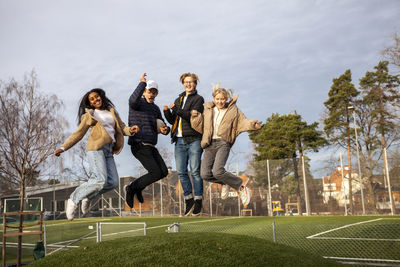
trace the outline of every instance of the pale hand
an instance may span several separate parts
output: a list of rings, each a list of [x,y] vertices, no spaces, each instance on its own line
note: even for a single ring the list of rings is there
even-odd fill
[[[169,107],[171,110],[174,106],[174,104],[170,104]]]

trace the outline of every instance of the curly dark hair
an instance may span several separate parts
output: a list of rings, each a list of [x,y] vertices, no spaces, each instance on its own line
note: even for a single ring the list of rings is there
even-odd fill
[[[93,109],[89,101],[89,95],[94,92],[98,93],[102,100],[102,104],[101,109],[105,109],[108,110],[114,106],[110,99],[108,99],[104,90],[100,88],[94,88],[88,92],[83,96],[79,106],[78,113],[78,125],[80,124],[82,115],[85,113],[85,109],[87,108],[89,109]]]

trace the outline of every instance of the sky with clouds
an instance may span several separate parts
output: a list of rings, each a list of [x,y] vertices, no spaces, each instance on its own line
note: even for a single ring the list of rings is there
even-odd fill
[[[6,81],[13,77],[22,81],[23,74],[35,69],[43,92],[57,95],[65,103],[65,115],[71,125],[68,131],[75,130],[78,103],[85,92],[95,87],[104,88],[124,120],[128,118],[128,98],[135,88],[142,73],[147,72],[148,78],[158,82],[160,90],[156,102],[161,107],[172,102],[183,89],[177,78],[184,72],[193,72],[199,75],[198,91],[207,101],[211,100],[212,83],[221,82],[221,87],[232,88],[239,96],[238,105],[248,118],[264,121],[273,113],[286,114],[294,110],[310,123],[320,120],[333,78],[340,76],[347,69],[352,69],[354,84],[381,60],[380,51],[392,42],[392,34],[400,32],[400,0],[290,0],[286,1],[258,0],[241,1],[215,0],[192,1],[174,0],[167,1],[157,0],[138,1],[118,0],[57,1],[43,0],[0,0],[0,79]],[[247,134],[242,134],[233,148],[229,167],[243,169],[253,150]],[[120,176],[137,174],[139,164],[130,153],[129,147],[125,146],[123,152],[115,158]],[[168,136],[159,136],[159,146],[172,153],[173,149]],[[323,156],[309,155],[317,161]],[[173,159],[169,164],[175,169]]]

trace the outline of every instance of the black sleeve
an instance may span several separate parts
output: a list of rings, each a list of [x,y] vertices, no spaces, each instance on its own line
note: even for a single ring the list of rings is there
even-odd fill
[[[198,95],[197,95],[190,104],[190,106],[189,110],[186,110],[179,108],[175,105],[173,109],[176,113],[179,116],[185,120],[189,122],[190,122],[191,112],[191,110],[196,110],[202,113],[204,109],[203,103],[204,105],[204,98]]]
[[[146,83],[144,82],[140,82],[137,87],[132,94],[129,99],[129,106],[133,109],[137,109],[139,105],[140,100],[142,96],[146,86]]]

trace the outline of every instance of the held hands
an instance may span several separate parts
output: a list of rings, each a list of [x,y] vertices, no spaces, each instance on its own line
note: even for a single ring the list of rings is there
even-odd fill
[[[170,104],[169,106],[165,105],[163,106],[163,110],[166,111],[169,109],[172,109],[174,106],[174,104]]]
[[[191,115],[194,117],[200,116],[198,115],[201,113],[196,110],[191,110]]]
[[[169,128],[166,124],[164,127],[160,127],[160,133],[164,134],[162,135],[167,135],[169,133],[170,129],[170,126]]]
[[[133,125],[135,126],[130,127],[129,131],[133,134],[134,133],[138,133],[140,130],[138,126],[137,125]]]
[[[140,82],[146,82],[147,81],[145,77],[148,75],[145,73],[143,73],[140,78]]]
[[[57,149],[54,151],[54,155],[58,157],[59,157],[62,152],[63,154],[64,150],[62,149]]]

